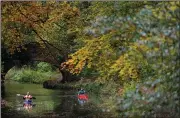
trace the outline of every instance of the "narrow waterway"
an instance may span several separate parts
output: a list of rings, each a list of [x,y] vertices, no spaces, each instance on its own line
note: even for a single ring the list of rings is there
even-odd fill
[[[42,85],[32,84],[24,84],[10,81],[6,81],[5,85],[6,87],[5,92],[6,94],[4,99],[8,102],[5,108],[1,108],[1,114],[2,118],[40,118],[38,117],[45,118],[109,118],[113,116],[109,113],[107,112],[103,112],[102,109],[98,108],[98,104],[96,103],[100,102],[94,97],[96,96],[90,96],[88,101],[84,103],[78,101],[77,95],[77,91],[73,90],[51,90],[42,88]],[[28,90],[32,96],[33,96],[37,98],[33,100],[33,107],[26,110],[23,106],[23,101],[22,96],[17,96],[17,94],[21,94],[22,95],[26,94]]]

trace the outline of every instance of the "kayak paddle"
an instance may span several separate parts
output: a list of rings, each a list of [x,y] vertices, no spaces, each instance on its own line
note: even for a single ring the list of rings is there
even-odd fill
[[[24,96],[26,95],[16,94],[18,96]],[[32,99],[37,99],[34,97],[32,97]]]

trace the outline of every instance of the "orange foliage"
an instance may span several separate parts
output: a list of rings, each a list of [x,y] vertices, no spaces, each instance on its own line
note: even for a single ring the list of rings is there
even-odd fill
[[[73,23],[74,21],[74,17],[79,16],[79,10],[76,8],[72,7],[66,2],[56,2],[46,1],[45,5],[44,3],[43,5],[41,1],[36,1],[32,2],[28,1],[29,2],[23,2],[15,1],[17,2],[7,1],[3,1],[2,4],[2,26],[3,26],[2,30],[6,30],[8,27],[8,30],[4,33],[6,33],[6,37],[8,37],[9,42],[13,42],[15,41],[14,39],[18,40],[22,40],[24,37],[23,30],[25,29],[20,29],[21,26],[19,26],[19,24],[26,28],[27,29],[31,29],[36,32],[38,36],[36,37],[40,38],[41,34],[42,31],[46,28],[48,27],[44,27],[48,25],[50,26],[51,25],[55,22],[59,22],[61,19],[68,20],[70,26],[72,21]],[[21,45],[21,44],[17,44],[19,43],[13,45],[9,44],[10,49],[12,53],[17,47]],[[14,36],[17,37],[18,34],[19,38],[17,39],[18,38],[14,38]],[[38,42],[43,39],[39,39],[41,40],[37,40]]]

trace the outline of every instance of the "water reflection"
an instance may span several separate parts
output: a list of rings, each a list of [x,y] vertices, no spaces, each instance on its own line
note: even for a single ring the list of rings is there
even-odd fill
[[[78,96],[78,101],[81,106],[82,106],[86,103],[87,103],[89,98],[87,94],[78,94],[77,98]]]
[[[7,87],[6,91],[7,95],[5,98],[8,102],[8,106],[7,107],[2,109],[2,118],[9,118],[7,117],[16,118],[30,118],[28,117],[35,118],[39,118],[37,117],[46,118],[50,117],[57,118],[100,118],[103,116],[109,118],[111,118],[106,114],[104,113],[98,108],[96,102],[95,104],[93,100],[88,97],[87,99],[82,99],[82,95],[81,97],[76,96],[77,91],[71,90],[66,91],[56,90],[51,90],[43,89],[41,85],[37,85],[27,84],[26,85],[22,84],[16,84],[18,83],[14,84],[8,84]],[[31,88],[31,94],[36,97],[36,98],[30,106],[29,104],[23,105],[24,101],[21,96],[16,96],[17,93],[21,94],[25,93],[30,90],[29,88]],[[26,86],[27,88],[22,89],[23,86]]]
[[[82,106],[88,101],[86,100],[84,100],[78,99],[79,104]]]

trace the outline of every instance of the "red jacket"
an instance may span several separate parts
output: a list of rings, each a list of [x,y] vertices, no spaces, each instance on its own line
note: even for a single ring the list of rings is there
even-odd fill
[[[78,99],[84,100],[88,100],[88,95],[86,94],[79,94],[78,97]]]
[[[30,95],[26,95],[22,98],[28,99],[32,99],[32,96]]]

